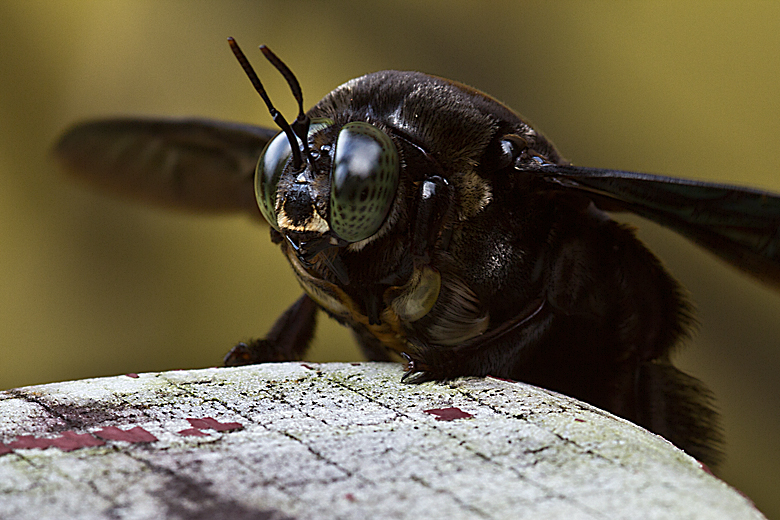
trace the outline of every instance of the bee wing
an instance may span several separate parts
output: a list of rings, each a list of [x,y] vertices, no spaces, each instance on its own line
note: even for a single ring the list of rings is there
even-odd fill
[[[235,124],[199,119],[106,119],[79,123],[64,133],[53,149],[53,154],[64,170],[97,186],[119,194],[170,207],[200,211],[244,211],[264,222],[255,202],[253,179],[256,163],[264,146],[278,132],[249,125]]]
[[[738,268],[780,289],[780,196],[754,189],[631,172],[560,165],[546,165],[540,168],[544,180],[550,185],[588,193],[598,208],[608,211],[629,211],[659,223],[685,236]]]

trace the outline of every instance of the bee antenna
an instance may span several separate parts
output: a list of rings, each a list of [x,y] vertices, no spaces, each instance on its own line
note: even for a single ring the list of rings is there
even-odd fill
[[[259,48],[269,62],[280,72],[287,82],[298,105],[299,112],[297,118],[291,125],[293,130],[300,139],[303,144],[303,152],[309,157],[308,140],[308,133],[310,122],[310,118],[304,113],[302,90],[296,77],[290,69],[270,48],[262,44]]]
[[[286,135],[290,144],[293,157],[293,166],[296,170],[301,169],[303,162],[301,151],[296,138],[296,134],[282,115],[273,105],[257,75],[246,57],[233,37],[229,37],[228,42],[236,58],[253,85],[255,89],[264,101],[274,121]],[[300,99],[298,107],[302,107],[302,96],[300,93],[300,88],[297,81],[287,67],[282,64],[289,73],[298,88],[298,95],[295,99]],[[300,138],[304,143],[304,150],[307,150],[306,146],[307,138]],[[295,125],[300,126],[297,119]],[[308,132],[308,123],[306,129]]]

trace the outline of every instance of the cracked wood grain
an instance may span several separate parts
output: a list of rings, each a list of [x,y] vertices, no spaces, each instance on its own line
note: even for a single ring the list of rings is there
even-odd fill
[[[401,366],[381,363],[343,364],[282,363],[246,367],[139,374],[52,384],[0,392],[0,519],[58,519],[171,518],[175,519],[412,518],[558,518],[573,519],[658,518],[723,519],[764,518],[746,498],[702,469],[698,463],[662,439],[598,409],[560,395],[523,384],[489,378],[417,385],[400,384]]]

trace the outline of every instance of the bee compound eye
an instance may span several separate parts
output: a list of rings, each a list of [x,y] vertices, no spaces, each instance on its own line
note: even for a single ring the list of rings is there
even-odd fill
[[[292,151],[287,136],[283,133],[279,133],[266,145],[257,163],[255,174],[255,196],[259,207],[263,216],[275,230],[279,230],[275,208],[276,202],[277,184],[286,165],[292,157]]]
[[[386,133],[373,125],[363,122],[352,122],[343,126],[338,135],[331,172],[330,223],[332,230],[340,237],[349,242],[357,242],[370,237],[378,231],[387,217],[393,202],[400,178],[399,155],[394,143]]]

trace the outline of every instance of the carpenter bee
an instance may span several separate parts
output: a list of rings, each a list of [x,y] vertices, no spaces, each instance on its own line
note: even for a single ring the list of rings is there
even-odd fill
[[[120,119],[85,122],[64,133],[54,152],[67,171],[119,192],[183,208],[242,210],[270,224],[270,235],[291,265],[304,293],[276,322],[266,338],[238,344],[225,358],[226,366],[300,359],[310,344],[318,309],[350,328],[368,360],[408,359],[407,381],[418,382],[487,375],[520,380],[571,395],[633,421],[661,435],[709,465],[718,461],[719,431],[710,396],[703,384],[672,366],[670,352],[686,334],[693,318],[680,286],[626,225],[615,222],[604,212],[629,211],[673,229],[741,269],[767,283],[780,284],[780,197],[757,190],[638,173],[573,166],[562,158],[550,142],[509,108],[483,93],[457,82],[416,72],[380,71],[346,82],[304,113],[300,85],[288,67],[265,46],[260,50],[287,80],[300,110],[291,124],[276,110],[238,45],[230,38],[230,46],[282,131],[204,120]]]

